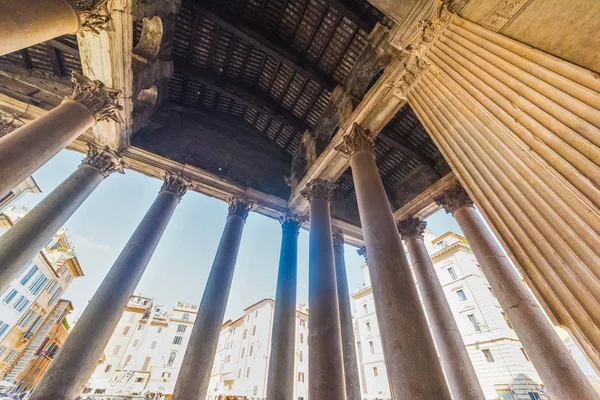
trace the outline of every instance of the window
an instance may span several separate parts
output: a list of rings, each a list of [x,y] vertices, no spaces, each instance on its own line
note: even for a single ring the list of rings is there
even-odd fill
[[[495,362],[494,358],[491,352],[491,350],[487,349],[483,349],[482,351],[485,357],[487,362],[490,363]]]
[[[242,371],[240,370],[242,369],[238,370],[238,379],[242,378],[241,377],[241,373]]]
[[[0,336],[5,333],[9,326],[8,324],[2,321],[0,321]]]
[[[177,333],[185,333],[187,328],[187,326],[183,324],[179,324],[177,328]]]
[[[169,372],[163,372],[161,376],[161,377],[165,378],[169,378],[171,377],[171,373]]]
[[[301,350],[299,353],[299,361],[302,362],[303,362],[303,353]]]
[[[140,377],[136,378],[135,382],[138,383],[140,383],[144,381],[144,378],[143,377]]]
[[[366,322],[366,327],[367,331],[371,331],[371,326],[370,322]]]
[[[26,299],[22,294],[13,306],[13,308],[20,312],[24,310],[30,302],[30,301]]]
[[[229,363],[231,358],[231,355],[228,355],[226,362]]]
[[[300,338],[299,336],[300,342],[300,343],[304,343],[304,336],[301,332],[300,334]]]
[[[66,281],[67,283],[72,279],[72,275],[70,273],[68,274],[67,275],[65,279],[65,283]]]
[[[376,377],[378,376],[378,371],[377,367],[373,367],[373,376]]]
[[[64,275],[67,271],[67,267],[65,266],[63,266],[60,271],[60,273],[59,271],[60,275]]]
[[[255,315],[255,318],[258,317],[259,310],[256,310],[255,313],[254,317]]]
[[[507,325],[510,329],[513,329],[513,327],[509,319],[508,320],[508,316],[503,312],[501,313]]]
[[[300,321],[300,325],[301,327],[305,327],[306,321],[302,319]]]
[[[47,293],[51,295],[54,291],[57,288],[58,284],[57,280],[52,280],[52,282],[48,285],[46,289]]]
[[[20,282],[23,285],[25,285],[34,275],[37,271],[38,270],[38,266],[34,264],[31,268],[23,277]]]
[[[158,327],[157,329],[157,333],[161,333],[162,331],[162,327]]]
[[[145,325],[138,325],[138,326],[137,330],[140,331],[142,331],[144,329]]]
[[[139,341],[137,338],[135,341],[134,339],[133,346],[134,348],[138,348],[137,347],[139,343]]]
[[[119,354],[121,347],[122,346],[118,345],[113,349],[113,351],[112,355],[115,356],[117,356]]]
[[[473,314],[468,314],[467,317],[471,323],[475,332],[477,332],[481,331],[481,328],[479,323],[475,315]]]
[[[245,350],[245,348],[242,348],[241,355],[241,357],[239,358],[244,358]]]
[[[10,303],[18,293],[17,290],[13,289],[11,289],[5,297],[4,296],[3,302],[7,304],[11,304]]]
[[[168,361],[167,366],[172,366],[175,360],[176,356],[176,352],[174,351],[173,350],[170,354]]]
[[[368,306],[367,304],[363,304],[363,308],[366,315],[368,312]]]
[[[253,354],[253,345],[251,345],[250,348],[249,352],[249,356],[252,356]]]
[[[463,289],[456,291],[457,296],[458,296],[461,301],[466,301],[467,299],[467,297]]]
[[[130,330],[130,326],[128,325],[126,326],[125,326],[123,330],[122,335],[126,335],[128,334]]]
[[[304,373],[302,372],[298,372],[298,382],[304,382]]]
[[[153,341],[151,344],[150,348],[153,349],[155,349],[157,344],[157,341]]]
[[[11,350],[11,351],[5,359],[6,363],[7,362],[11,361],[14,356],[15,356],[16,352],[16,350]]]
[[[131,360],[132,356],[133,355],[129,354],[126,359],[124,364],[123,365],[123,366],[127,366]]]
[[[187,321],[188,319],[189,321],[189,313],[185,312],[186,313],[183,313],[182,319]]]
[[[149,365],[151,360],[151,357],[146,357],[144,361],[144,363],[142,367],[142,370],[148,370]]]
[[[455,269],[451,267],[447,270],[452,280],[456,280],[458,278],[455,270],[453,270]]]
[[[183,337],[181,336],[175,336],[173,342],[173,344],[180,345],[182,342],[183,341]]]
[[[48,281],[50,279],[45,276],[46,275],[40,274],[33,282],[29,287],[29,290],[32,294],[37,296],[43,289]]]
[[[48,303],[50,305],[51,305],[59,298],[63,291],[62,289],[58,289],[52,296]]]
[[[256,326],[254,326],[252,330],[252,336],[255,336],[256,332]]]
[[[0,349],[0,356],[6,351],[7,347],[5,346],[1,346]]]
[[[521,351],[524,357],[527,361],[531,361],[530,360],[524,348],[520,348]]]
[[[248,378],[250,374],[250,367],[248,367],[246,373],[246,378]]]
[[[21,320],[18,325],[23,328],[26,328],[30,323],[37,315],[36,313],[31,310],[29,310]]]
[[[107,365],[104,370],[105,374],[106,373],[110,372],[112,365]]]
[[[369,341],[369,346],[370,354],[374,354],[375,353],[374,344],[372,341]]]
[[[247,329],[245,329],[243,335],[243,339],[246,339],[247,337]]]

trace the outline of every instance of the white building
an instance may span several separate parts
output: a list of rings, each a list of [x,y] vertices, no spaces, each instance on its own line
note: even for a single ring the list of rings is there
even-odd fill
[[[539,377],[493,293],[466,241],[463,237],[450,232],[438,237],[427,231],[424,238],[437,273],[464,340],[487,399],[516,400],[530,400],[543,399],[545,394]],[[363,266],[365,285],[351,295],[356,301],[356,312],[354,316],[355,331],[361,376],[361,385],[364,399],[391,399],[384,361],[367,266]]]

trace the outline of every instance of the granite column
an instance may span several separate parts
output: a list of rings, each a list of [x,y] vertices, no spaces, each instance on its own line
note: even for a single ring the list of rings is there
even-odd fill
[[[71,400],[79,396],[93,372],[107,344],[117,325],[128,302],[144,272],[176,207],[190,184],[189,180],[179,175],[173,175],[167,172],[165,181],[158,195],[94,295],[61,349],[31,395],[30,400]]]
[[[102,150],[90,143],[88,153],[80,166],[62,183],[0,238],[0,292],[7,288],[25,265],[36,256],[40,250],[64,224],[108,175],[115,171],[123,172],[122,161],[118,155],[107,148]]]
[[[239,247],[246,219],[254,203],[247,200],[233,197],[230,201],[227,219],[221,239],[202,298],[194,325],[175,386],[172,400],[206,400],[210,378],[218,343],[219,336],[225,312],[233,278]]]
[[[330,200],[332,193],[336,186],[324,180],[317,179],[310,182],[302,193],[310,202],[309,270],[309,372],[308,397],[312,399],[346,400],[346,396],[341,329],[336,284],[335,265],[333,249],[330,207]]]
[[[438,400],[447,400],[451,398],[413,277],[392,213],[376,163],[373,148],[373,140],[369,132],[355,124],[350,132],[343,137],[343,142],[335,148],[350,158],[360,217],[366,248],[369,258],[369,271],[392,397],[393,399]]]
[[[469,244],[481,268],[500,304],[510,321],[519,339],[553,399],[560,400],[599,400],[600,396],[592,386],[558,336],[539,304],[524,283],[519,274],[485,225],[475,209],[472,201],[462,186],[456,186],[443,194],[437,201],[446,211],[455,217]]]

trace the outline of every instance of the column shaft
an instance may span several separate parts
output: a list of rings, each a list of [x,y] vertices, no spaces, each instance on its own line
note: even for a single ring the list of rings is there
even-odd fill
[[[344,253],[343,238],[339,237],[337,239],[334,233],[334,254],[338,301],[339,305],[340,323],[342,342],[344,366],[344,372],[347,400],[362,400],[358,366],[356,351],[349,291],[348,286],[345,261]]]
[[[74,140],[86,130],[95,124],[95,117],[88,109],[77,102],[72,100],[67,100],[47,113],[15,130],[0,139],[0,198],[3,197],[50,159]]]
[[[447,400],[451,398],[419,297],[412,273],[395,224],[392,213],[375,161],[374,153],[370,149],[354,151],[350,158],[362,228],[369,260],[369,271],[391,391],[393,399],[426,399]]]
[[[175,386],[173,400],[204,400],[207,394],[211,373],[218,344],[219,335],[225,313],[245,221],[245,216],[232,212],[230,207],[230,211],[202,298],[198,312]]]
[[[500,304],[510,320],[518,337],[553,399],[560,400],[598,400],[600,396],[591,385],[572,357],[567,349],[554,330],[550,322],[534,297],[524,284],[519,275],[492,236],[475,210],[472,206],[462,206],[453,213],[473,251]]]
[[[171,191],[162,190],[157,197],[110,270],[47,371],[38,384],[30,399],[35,400],[71,400],[80,395],[82,390],[93,372],[102,354],[122,315],[124,308],[142,276],[179,201],[179,197]]]
[[[346,400],[342,343],[337,295],[329,199],[321,195],[312,197],[310,208],[309,265],[309,349],[308,398],[313,399]]]
[[[5,0],[0,2],[0,56],[41,43],[66,34],[74,34],[78,32],[81,26],[79,14],[68,0],[29,0],[25,1],[15,0]]]
[[[411,259],[426,312],[440,356],[452,394],[456,398],[462,400],[481,400],[485,397],[455,319],[428,253],[422,237],[403,234]]]
[[[298,239],[299,222],[287,222],[283,220],[282,225],[283,231],[276,294],[276,299],[272,332],[272,339],[268,375],[267,391],[266,396],[268,400],[285,400],[293,398],[294,386],[294,381],[296,322],[297,261]]]

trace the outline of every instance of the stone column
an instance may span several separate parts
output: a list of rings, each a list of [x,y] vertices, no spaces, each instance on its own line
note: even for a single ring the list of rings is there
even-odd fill
[[[334,233],[333,238],[336,280],[340,319],[344,366],[344,371],[347,400],[362,400],[359,376],[358,364],[357,360],[351,308],[344,253],[344,240],[342,234]]]
[[[254,202],[234,197],[230,201],[227,219],[221,239],[202,298],[198,312],[174,390],[173,400],[205,400],[207,395],[211,373],[218,344],[219,335],[223,321],[229,295],[244,225],[249,212],[254,206]]]
[[[107,0],[93,1],[69,0],[2,0],[0,4],[0,56],[44,42],[66,34],[75,34],[82,30],[86,30],[98,33],[100,29],[104,29],[110,20],[110,15],[107,5]]]
[[[280,220],[282,227],[282,240],[277,285],[271,348],[268,375],[267,391],[266,396],[268,400],[285,400],[293,398],[294,384],[294,370],[296,358],[295,354],[296,320],[297,263],[298,237],[300,227],[303,219],[291,214],[286,214]]]
[[[337,295],[330,211],[330,198],[336,186],[324,180],[315,179],[309,183],[302,193],[310,202],[309,272],[309,337],[308,346],[309,350],[308,395],[309,399],[346,400],[343,355],[339,310]]]
[[[458,327],[423,240],[423,233],[426,227],[426,222],[410,217],[398,223],[399,230],[408,249],[425,309],[448,382],[452,394],[456,399],[467,400],[481,400],[485,397]]]
[[[4,291],[19,273],[23,266],[27,264],[65,223],[88,197],[109,174],[115,171],[123,172],[122,161],[118,155],[107,148],[101,149],[90,143],[88,153],[80,166],[50,194],[20,220],[10,230],[0,237],[0,292]]]
[[[369,260],[369,270],[377,316],[391,391],[393,399],[426,399],[447,400],[451,398],[413,277],[376,164],[371,134],[355,124],[337,148],[350,158],[362,228]]]
[[[190,185],[190,181],[180,175],[173,175],[167,172],[165,181],[157,197],[99,287],[61,349],[40,381],[30,398],[32,400],[72,400],[80,395],[93,372],[108,342],[116,327],[129,300],[141,278],[177,205]]]
[[[520,276],[485,225],[474,208],[472,200],[461,186],[446,191],[436,202],[455,217],[469,244],[481,268],[500,304],[510,321],[519,339],[553,399],[562,400],[599,400],[600,396],[591,385],[572,357],[567,349],[556,333],[537,301],[523,282]]]
[[[115,103],[120,92],[107,88],[99,81],[91,81],[75,71],[71,76],[75,86],[72,96],[47,113],[0,138],[0,198],[2,198],[20,183],[98,121],[109,119],[118,120],[117,111],[123,108]]]

